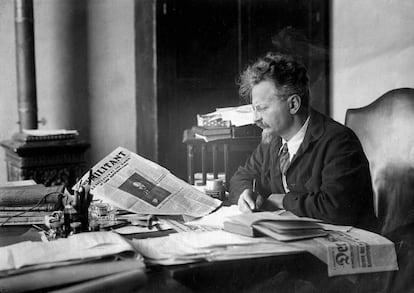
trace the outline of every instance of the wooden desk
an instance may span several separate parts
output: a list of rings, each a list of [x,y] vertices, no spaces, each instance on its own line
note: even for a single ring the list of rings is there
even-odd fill
[[[202,183],[204,186],[206,183],[208,170],[207,169],[208,161],[211,160],[212,164],[212,168],[214,179],[218,178],[219,169],[218,165],[219,161],[219,152],[223,152],[225,180],[226,184],[228,184],[233,171],[239,165],[243,164],[247,156],[237,156],[241,153],[250,154],[257,146],[260,143],[261,137],[243,137],[211,141],[212,142],[206,142],[202,139],[196,139],[190,130],[185,130],[183,142],[187,144],[187,173],[188,183],[194,184],[195,163],[194,162],[195,155],[198,150],[201,154],[201,161]],[[211,153],[211,158],[207,158],[210,151]]]
[[[301,253],[293,255],[275,256],[235,260],[211,262],[203,262],[192,264],[164,267],[150,267],[147,285],[139,292],[226,292],[253,292],[257,293],[266,292],[328,292],[345,293],[358,292],[357,288],[362,286],[358,283],[353,283],[345,276],[328,277],[326,265],[309,253]],[[380,274],[368,274],[370,278],[376,277]],[[359,291],[363,293],[372,291]]]
[[[369,281],[352,283],[346,276],[328,277],[326,265],[311,254],[304,252],[303,253],[246,259],[211,262],[202,262],[190,264],[171,266],[149,266],[147,273],[148,281],[138,292],[227,292],[276,292],[324,292],[346,293],[355,292],[378,292],[376,291],[364,291],[360,286],[373,286],[371,280],[381,280],[382,275],[387,273],[378,273],[364,274]],[[35,240],[36,231],[28,226],[9,226],[0,228],[1,241],[8,238],[9,242],[14,238],[14,243],[25,240]],[[11,244],[3,241],[0,246]],[[110,292],[118,292],[113,290]]]

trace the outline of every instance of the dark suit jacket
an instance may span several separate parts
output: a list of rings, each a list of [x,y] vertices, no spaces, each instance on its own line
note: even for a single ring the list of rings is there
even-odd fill
[[[303,142],[292,160],[286,175],[289,190],[283,201],[284,208],[297,215],[317,218],[333,224],[350,225],[376,231],[377,223],[374,212],[371,180],[368,162],[357,137],[352,130],[316,111],[311,108],[310,113],[310,121]],[[281,146],[281,137],[273,139],[269,144],[261,143],[242,167],[240,166],[230,181],[230,202],[236,203],[241,192],[247,188],[252,188],[252,181],[254,177],[259,182],[258,191],[265,197],[273,193],[285,193],[280,173],[278,153]]]

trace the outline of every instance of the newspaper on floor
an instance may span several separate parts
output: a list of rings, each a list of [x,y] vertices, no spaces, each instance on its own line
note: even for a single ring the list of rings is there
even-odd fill
[[[90,192],[94,197],[94,199],[100,199],[119,208],[141,214],[172,215],[186,215],[194,217],[200,217],[208,214],[221,205],[221,201],[208,196],[195,188],[191,185],[173,175],[166,169],[157,164],[142,157],[122,147],[118,147],[112,152],[98,163],[92,168]],[[73,189],[79,188],[79,186],[88,184],[89,179],[89,175],[85,174]]]

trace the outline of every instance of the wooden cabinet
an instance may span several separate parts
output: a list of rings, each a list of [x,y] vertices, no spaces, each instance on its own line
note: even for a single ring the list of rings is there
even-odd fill
[[[84,156],[85,151],[89,148],[89,144],[83,141],[73,140],[63,140],[36,142],[23,142],[12,140],[7,140],[0,143],[5,150],[6,154],[7,174],[8,181],[12,181],[32,179],[39,183],[46,185],[46,186],[63,184],[68,187],[72,187],[75,183],[77,178],[80,178],[86,170],[86,166]]]

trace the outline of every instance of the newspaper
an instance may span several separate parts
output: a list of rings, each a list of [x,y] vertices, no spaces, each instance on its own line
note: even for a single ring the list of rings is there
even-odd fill
[[[395,249],[393,242],[380,235],[367,231],[361,229],[353,228],[346,232],[340,228],[336,230],[330,230],[327,237],[320,237],[310,240],[293,242],[290,244],[303,249],[311,253],[327,264],[328,272],[328,276],[333,276],[351,274],[368,273],[386,271],[398,270],[398,266]]]
[[[122,147],[118,147],[112,152],[98,163],[92,168],[90,192],[94,197],[94,199],[100,199],[119,208],[127,210],[131,212],[142,214],[173,215],[186,215],[194,217],[200,217],[208,214],[221,205],[221,201],[208,196],[195,188],[191,185],[173,175],[166,169],[153,162],[146,159]],[[89,175],[85,174],[75,186],[76,190],[79,186],[88,184],[89,179]]]

